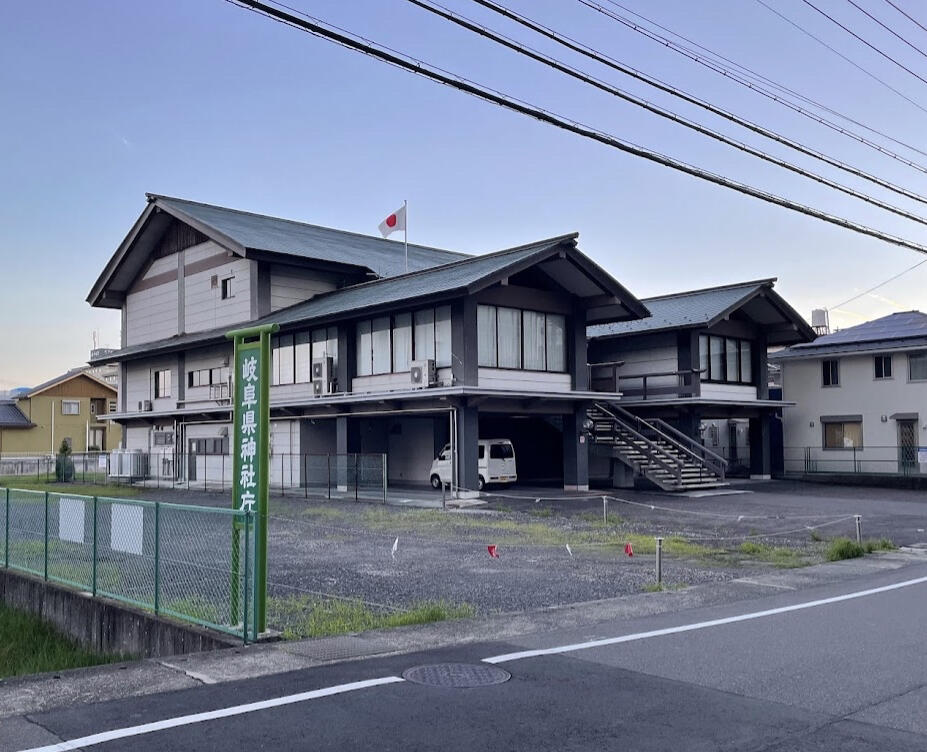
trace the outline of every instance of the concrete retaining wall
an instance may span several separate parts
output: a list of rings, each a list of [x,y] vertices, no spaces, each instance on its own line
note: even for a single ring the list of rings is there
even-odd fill
[[[156,657],[215,650],[240,644],[240,640],[201,628],[182,624],[112,601],[76,591],[23,574],[0,568],[0,602],[12,607],[35,615],[93,651],[105,654],[125,654],[137,657]]]
[[[804,482],[824,484],[876,487],[921,490],[927,490],[927,475],[922,474],[902,475],[871,473],[785,473],[782,477],[789,480],[800,480]]]

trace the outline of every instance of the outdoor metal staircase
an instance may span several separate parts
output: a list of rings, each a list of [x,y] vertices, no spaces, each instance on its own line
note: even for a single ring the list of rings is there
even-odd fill
[[[663,490],[678,491],[726,486],[725,476],[727,461],[660,419],[645,420],[614,404],[598,402],[586,412],[592,423],[591,430],[592,440],[596,445],[608,447],[614,456]]]

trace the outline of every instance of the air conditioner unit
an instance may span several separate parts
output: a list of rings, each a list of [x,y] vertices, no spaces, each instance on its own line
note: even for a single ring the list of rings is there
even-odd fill
[[[334,382],[335,378],[333,360],[330,356],[313,359],[311,367],[311,376],[313,387],[313,396],[320,396],[332,393],[334,390]]]
[[[433,385],[437,382],[437,374],[434,359],[418,360],[412,361],[410,372],[410,380],[413,388],[426,388]]]
[[[153,409],[153,405],[151,400],[144,400],[143,405],[143,411],[152,411]]]

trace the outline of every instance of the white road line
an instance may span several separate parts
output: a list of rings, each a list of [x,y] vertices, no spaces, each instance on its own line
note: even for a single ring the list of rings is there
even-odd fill
[[[892,584],[823,599],[728,617],[622,636],[560,646],[509,653],[482,659],[486,663],[494,664],[534,657],[566,653],[687,632],[793,612],[874,595],[920,584],[927,582],[927,576]]]
[[[291,695],[194,714],[172,718],[146,724],[103,732],[50,745],[21,751],[22,752],[65,752],[116,740],[227,717],[240,715],[267,709],[350,692],[365,688],[406,681],[397,675],[338,685]]]

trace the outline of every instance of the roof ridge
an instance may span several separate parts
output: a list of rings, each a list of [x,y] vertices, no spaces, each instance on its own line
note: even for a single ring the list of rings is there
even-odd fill
[[[643,298],[642,302],[667,299],[705,293],[715,292],[743,287],[754,286],[768,284],[773,284],[777,281],[777,277],[770,277],[753,280],[686,291],[671,293]]]
[[[380,284],[414,277],[433,272],[443,272],[450,268],[526,250],[534,246],[540,247],[546,244],[558,244],[566,239],[578,237],[578,232],[566,234],[484,254],[471,256],[452,262],[388,277],[383,277],[317,294],[311,298],[277,310],[268,316],[262,317],[261,320],[272,318],[282,311],[286,311],[304,305],[308,302],[324,298],[351,290],[366,288]]]
[[[288,223],[310,228],[335,232],[399,245],[398,241],[381,238],[375,236],[354,231],[340,229],[298,220],[266,214],[183,198],[151,193],[145,193],[150,203],[159,199],[169,201],[176,201],[204,207],[233,212],[254,217]],[[411,243],[409,247],[467,257],[472,257],[472,254],[419,244]]]

